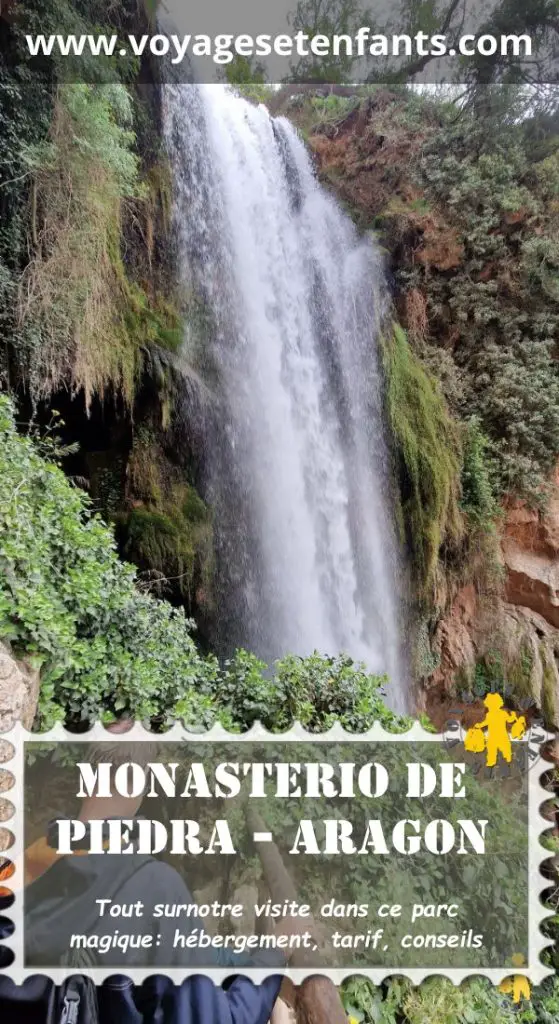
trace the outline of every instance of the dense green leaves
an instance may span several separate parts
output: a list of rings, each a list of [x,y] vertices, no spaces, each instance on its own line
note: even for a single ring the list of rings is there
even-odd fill
[[[473,112],[449,113],[441,104],[438,123],[431,130],[417,169],[417,179],[456,232],[465,254],[453,274],[432,274],[425,285],[432,338],[452,336],[452,357],[461,385],[447,392],[454,413],[466,419],[475,414],[488,441],[487,452],[493,461],[495,484],[500,492],[519,493],[537,501],[542,497],[550,473],[559,454],[559,376],[554,350],[559,332],[559,250],[555,240],[558,185],[556,151],[539,164],[532,164],[529,143],[531,123],[494,126],[490,134]]]
[[[473,416],[465,426],[462,449],[461,494],[461,506],[473,526],[488,530],[492,528],[498,513],[498,505],[494,495],[494,489],[492,479],[492,465],[488,457],[489,442],[480,427],[479,419]]]
[[[192,626],[182,611],[137,590],[134,568],[118,560],[112,532],[91,510],[87,496],[68,482],[61,469],[42,455],[33,439],[17,434],[10,399],[0,395],[0,637],[40,665],[42,681],[38,721],[43,728],[61,719],[71,723],[124,715],[153,721],[161,727],[180,717],[190,728],[207,728],[217,716],[230,728],[245,729],[259,718],[271,729],[285,729],[298,717],[311,729],[323,729],[338,718],[350,729],[361,732],[379,718],[387,727],[406,727],[406,721],[393,715],[383,703],[382,678],[372,676],[345,657],[331,658],[317,654],[305,659],[290,656],[277,664],[275,677],[253,656],[241,650],[221,668],[214,656],[202,657],[192,637]]]

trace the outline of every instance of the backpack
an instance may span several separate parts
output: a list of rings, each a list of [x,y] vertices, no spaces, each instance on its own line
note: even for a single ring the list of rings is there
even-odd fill
[[[53,1011],[46,1024],[99,1024],[99,1018],[97,996],[95,986],[89,978],[78,976],[72,976],[63,983],[54,1002]]]
[[[56,986],[48,977],[38,976],[31,978],[22,986],[16,986],[8,976],[0,975],[0,1016],[4,1024],[100,1024],[96,989],[91,979],[79,976],[70,976],[61,986]]]

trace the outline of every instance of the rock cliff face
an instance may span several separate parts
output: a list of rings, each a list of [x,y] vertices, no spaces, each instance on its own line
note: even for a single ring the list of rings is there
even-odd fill
[[[477,657],[476,645],[474,640],[475,626],[478,614],[478,599],[474,585],[470,583],[458,592],[447,615],[439,621],[436,628],[432,645],[439,664],[427,681],[427,688],[435,687],[444,690],[450,690],[456,677],[461,674],[467,678],[473,673]]]
[[[522,698],[531,699],[545,712],[549,721],[559,725],[559,473],[549,503],[544,514],[531,509],[523,502],[512,501],[506,511],[501,540],[503,579],[502,595],[487,598],[477,593],[473,584],[469,584],[458,591],[447,614],[439,622],[435,630],[433,646],[440,663],[426,682],[428,705],[435,695],[455,690],[457,684],[466,688],[472,682],[477,663],[499,652],[504,677],[513,692]]]
[[[540,514],[521,502],[512,503],[507,512],[502,546],[504,561],[507,572],[505,590],[506,599],[511,603],[528,608],[542,616],[550,625],[559,628],[559,469],[557,470],[552,494],[544,514]]]
[[[36,710],[39,693],[39,673],[26,663],[18,661],[4,644],[0,643],[0,732],[9,730],[20,720],[27,729],[31,730]]]

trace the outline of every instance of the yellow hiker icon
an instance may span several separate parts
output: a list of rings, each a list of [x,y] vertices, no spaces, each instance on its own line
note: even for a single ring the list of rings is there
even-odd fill
[[[514,1002],[519,1003],[523,997],[525,999],[530,999],[531,991],[530,981],[523,975],[513,975],[515,976],[505,979],[498,987],[503,994],[511,994]],[[524,957],[520,954],[515,954],[512,958],[513,963],[517,966],[521,966],[524,962]]]
[[[464,742],[466,750],[477,753],[486,751],[487,758],[486,763],[488,767],[495,767],[499,753],[506,762],[510,763],[512,759],[511,736],[516,739],[521,739],[526,729],[526,720],[524,716],[520,716],[505,709],[502,697],[496,693],[488,693],[484,700],[487,713],[483,721],[475,725],[467,731]],[[512,727],[509,735],[508,726]]]

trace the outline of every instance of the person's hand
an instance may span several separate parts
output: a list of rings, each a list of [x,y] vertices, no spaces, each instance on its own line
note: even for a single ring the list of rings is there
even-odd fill
[[[295,943],[291,946],[282,947],[281,951],[288,961],[298,952],[312,949],[315,943],[314,936],[316,929],[316,923],[311,915],[306,916],[298,915],[288,915],[279,919],[275,926],[275,932],[276,936],[286,936],[290,939],[297,936],[301,938],[301,943]]]

